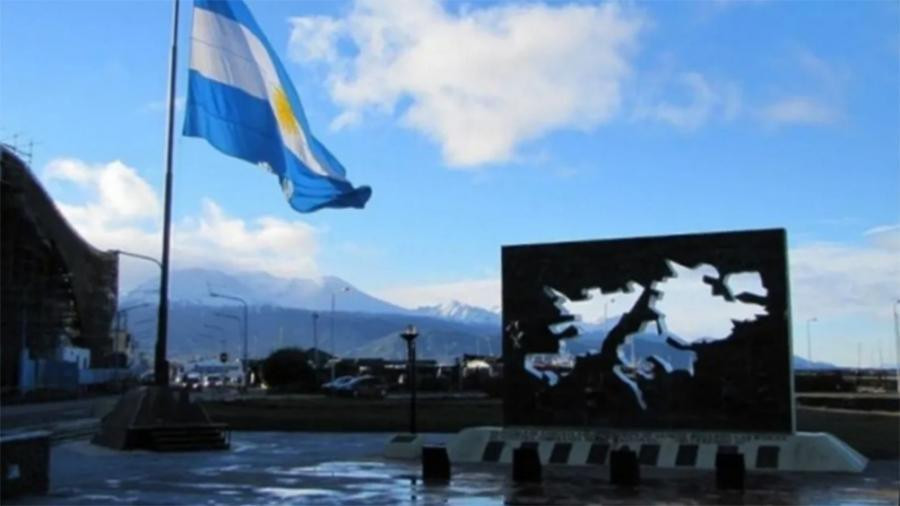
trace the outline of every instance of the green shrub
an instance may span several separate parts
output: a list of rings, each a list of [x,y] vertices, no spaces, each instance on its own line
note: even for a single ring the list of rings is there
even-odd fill
[[[263,380],[270,388],[283,391],[311,391],[317,387],[315,374],[309,363],[305,352],[297,348],[284,348],[273,352],[263,361],[261,373]]]

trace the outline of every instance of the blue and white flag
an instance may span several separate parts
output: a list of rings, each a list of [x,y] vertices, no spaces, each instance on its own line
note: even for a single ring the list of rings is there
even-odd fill
[[[299,98],[280,61],[244,3],[240,0],[194,0],[188,95],[183,135],[202,137],[223,153],[263,166],[278,176],[285,195],[292,207],[299,212],[309,212],[326,207],[364,207],[371,194],[371,188],[364,186],[355,188],[346,180],[344,168],[332,154],[312,135]]]

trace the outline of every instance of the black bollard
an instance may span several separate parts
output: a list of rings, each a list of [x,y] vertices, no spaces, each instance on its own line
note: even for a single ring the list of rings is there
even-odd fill
[[[423,481],[432,483],[437,482],[446,482],[450,481],[451,475],[451,468],[449,459],[446,448],[438,446],[426,446],[422,448],[422,477]]]
[[[540,458],[536,447],[529,446],[517,448],[513,450],[513,468],[512,473],[514,482],[541,482],[542,478],[542,472]]]
[[[637,454],[626,446],[614,451],[610,453],[610,483],[622,487],[636,487],[640,482],[640,469]]]
[[[718,489],[744,490],[745,466],[743,455],[739,453],[725,453],[719,452],[716,456],[716,485]]]

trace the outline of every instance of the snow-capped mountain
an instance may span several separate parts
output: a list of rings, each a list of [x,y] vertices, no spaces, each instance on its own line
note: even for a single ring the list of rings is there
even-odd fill
[[[261,272],[226,273],[215,270],[194,268],[173,271],[170,280],[169,299],[174,302],[212,306],[224,304],[233,305],[234,302],[209,296],[210,291],[241,297],[251,306],[273,306],[289,308],[300,308],[318,311],[330,311],[333,295],[336,311],[409,314],[409,310],[371,296],[338,277],[326,276],[319,279],[280,278]],[[154,303],[158,300],[159,277],[148,280],[121,297],[120,306],[143,302]]]
[[[416,309],[416,313],[423,315],[470,323],[492,325],[500,325],[501,317],[499,313],[490,311],[486,309],[465,304],[454,300],[446,303],[432,306],[423,306]]]

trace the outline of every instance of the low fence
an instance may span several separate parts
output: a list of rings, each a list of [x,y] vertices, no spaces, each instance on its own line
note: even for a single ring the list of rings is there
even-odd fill
[[[111,383],[120,383],[131,379],[135,376],[132,371],[126,368],[79,369],[75,362],[46,359],[32,359],[26,358],[21,361],[19,388],[20,393],[35,390],[54,390],[75,391],[82,387],[87,387]]]
[[[19,387],[22,392],[37,389],[76,390],[79,384],[79,371],[76,363],[45,359],[23,359],[21,363]]]
[[[79,371],[79,377],[78,381],[80,385],[96,385],[106,383],[126,381],[134,377],[133,372],[126,368],[109,368],[105,369],[83,369]]]

